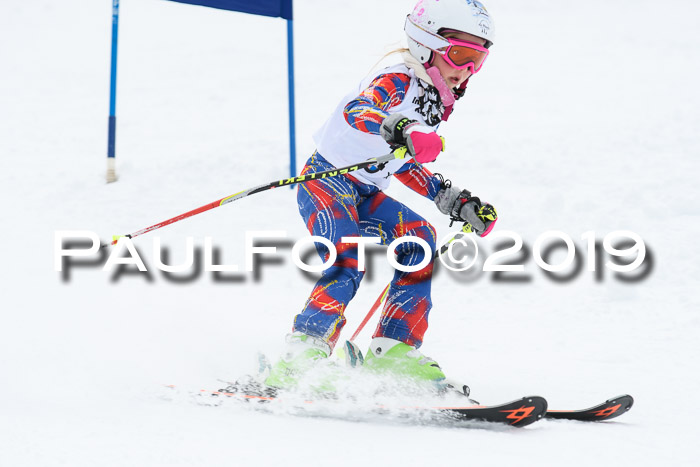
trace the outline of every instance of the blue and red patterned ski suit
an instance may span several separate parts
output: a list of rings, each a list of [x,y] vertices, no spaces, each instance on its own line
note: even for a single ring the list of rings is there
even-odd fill
[[[344,314],[346,307],[355,295],[364,275],[357,267],[358,245],[340,242],[342,237],[372,236],[381,238],[382,244],[387,245],[397,238],[407,235],[420,237],[429,244],[434,255],[436,247],[436,231],[428,222],[403,204],[388,196],[376,186],[361,182],[350,174],[315,180],[298,185],[298,203],[300,212],[310,233],[330,240],[336,247],[337,259],[316,284],[302,311],[294,319],[294,330],[325,339],[333,348],[346,321]],[[431,262],[420,271],[408,273],[397,270],[392,281],[380,321],[373,337],[392,338],[420,348],[428,323],[428,316],[431,309],[431,282],[433,263],[431,254]],[[378,135],[381,123],[389,114],[388,110],[402,101],[411,80],[406,74],[392,73],[378,76],[365,91],[345,106],[344,117],[348,124],[358,131]],[[415,191],[432,200],[440,189],[440,179],[411,160],[392,175]],[[416,242],[405,242],[396,249],[397,261],[404,265],[417,265],[424,259],[424,250]],[[333,165],[316,151],[307,162],[301,174],[334,169]],[[318,252],[325,262],[329,253],[326,247],[317,243]]]

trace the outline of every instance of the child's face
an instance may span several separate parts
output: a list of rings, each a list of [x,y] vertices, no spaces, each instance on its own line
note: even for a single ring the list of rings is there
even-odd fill
[[[434,58],[433,65],[437,67],[446,83],[452,88],[458,87],[472,75],[471,69],[467,68],[460,70],[454,68],[442,58],[442,56],[436,53]],[[444,34],[445,37],[465,41],[484,46],[486,41],[484,39],[465,33],[455,31]]]

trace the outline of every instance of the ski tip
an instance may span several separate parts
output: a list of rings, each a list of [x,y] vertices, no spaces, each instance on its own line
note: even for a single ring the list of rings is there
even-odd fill
[[[630,395],[624,394],[608,400],[606,402],[607,409],[604,410],[598,415],[601,416],[601,420],[607,420],[618,417],[631,409],[634,403],[634,398]]]
[[[521,399],[521,405],[518,409],[504,410],[501,411],[508,414],[506,418],[511,426],[518,427],[523,427],[531,424],[543,419],[546,415],[548,406],[548,402],[544,397],[538,396],[529,396]],[[513,402],[517,405],[517,401]]]
[[[548,405],[546,399],[540,396],[529,396],[509,402],[505,404],[486,406],[473,406],[465,408],[452,408],[451,410],[460,414],[467,419],[478,420],[501,423],[515,427],[524,427],[536,422],[544,418],[547,412]]]
[[[607,400],[603,403],[587,409],[581,410],[551,410],[547,412],[547,418],[573,420],[591,422],[603,421],[613,419],[622,415],[629,411],[635,402],[632,396],[625,394]]]
[[[603,404],[597,407],[592,408],[585,411],[586,419],[590,421],[599,421],[608,420],[619,417],[630,410],[635,402],[631,395],[621,395],[616,397],[609,399]]]

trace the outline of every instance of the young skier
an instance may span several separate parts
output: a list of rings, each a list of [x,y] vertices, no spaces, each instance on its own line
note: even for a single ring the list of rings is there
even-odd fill
[[[425,240],[431,249],[430,263],[419,271],[407,273],[397,270],[392,281],[380,321],[365,358],[366,368],[437,385],[446,378],[437,363],[418,352],[427,328],[431,305],[431,280],[437,233],[432,225],[402,203],[384,194],[392,175],[418,193],[434,201],[440,211],[456,221],[469,222],[477,235],[484,236],[490,232],[496,219],[496,209],[454,186],[439,174],[432,174],[422,164],[434,161],[443,148],[443,142],[435,131],[440,123],[448,119],[455,103],[464,94],[469,78],[481,69],[493,41],[494,27],[490,15],[478,0],[420,0],[406,20],[405,27],[409,48],[402,50],[403,63],[386,68],[363,80],[358,87],[345,96],[320,130],[313,136],[318,149],[308,160],[301,174],[323,171],[346,166],[391,152],[392,147],[406,146],[412,158],[392,160],[373,172],[364,171],[302,183],[298,189],[299,210],[311,234],[326,238],[336,246],[337,259],[316,284],[302,311],[294,319],[293,333],[287,336],[287,351],[273,367],[265,382],[269,387],[286,388],[295,386],[303,374],[321,359],[330,356],[346,321],[343,312],[356,293],[364,274],[357,269],[358,248],[356,244],[341,242],[342,237],[379,236],[385,246],[401,236],[414,236]],[[416,242],[405,242],[396,249],[397,261],[406,267],[420,264],[426,253]],[[324,245],[317,244],[318,252],[325,262],[330,252]]]

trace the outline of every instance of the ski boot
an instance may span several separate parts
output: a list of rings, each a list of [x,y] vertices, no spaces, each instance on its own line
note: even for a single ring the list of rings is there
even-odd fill
[[[329,344],[322,339],[304,334],[300,332],[295,332],[286,336],[287,344],[285,353],[276,364],[271,367],[269,376],[264,381],[265,385],[279,389],[291,389],[297,386],[301,377],[316,365],[319,361],[327,358],[331,353],[331,348]]]
[[[373,339],[364,360],[364,368],[380,373],[385,373],[400,377],[401,379],[414,381],[422,385],[431,387],[443,393],[447,388],[446,378],[444,373],[436,362],[430,358],[425,356],[414,347],[394,339],[379,337]]]

